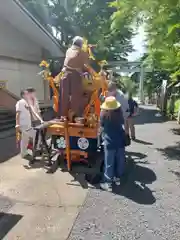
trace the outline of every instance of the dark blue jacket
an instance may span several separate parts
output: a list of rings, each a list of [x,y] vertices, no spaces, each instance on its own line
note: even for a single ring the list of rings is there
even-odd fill
[[[128,100],[129,108],[130,116],[129,114],[130,118],[134,113],[135,108],[139,107],[138,106],[137,102],[131,98],[129,99]]]
[[[102,114],[101,112],[100,119],[100,124],[103,130],[103,134],[104,146],[109,149],[116,149],[125,147],[125,132],[123,126],[123,124],[124,120],[122,115],[118,122],[112,121],[112,120],[102,116]]]

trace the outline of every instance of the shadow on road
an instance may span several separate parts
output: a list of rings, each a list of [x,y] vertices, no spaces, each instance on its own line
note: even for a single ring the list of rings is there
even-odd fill
[[[168,146],[162,149],[160,148],[156,149],[159,151],[167,158],[169,159],[167,160],[180,160],[180,142],[177,142],[177,143],[171,146]]]
[[[10,159],[15,156],[19,153],[19,149],[17,149],[16,144],[16,140],[15,136],[12,136],[4,139],[0,139],[0,163],[2,163]]]
[[[180,135],[180,127],[178,128],[174,128],[170,130],[173,132],[173,134],[178,135]]]
[[[0,239],[4,239],[4,238],[16,224],[20,221],[23,216],[21,215],[17,215],[8,213],[0,212]]]
[[[0,239],[4,239],[5,237],[18,222],[20,221],[23,216],[18,214],[19,215],[8,213],[13,206],[15,205],[15,201],[3,195],[0,195]]]
[[[180,172],[176,171],[169,171],[172,173],[178,178],[179,181],[180,179]]]
[[[153,143],[145,141],[138,139],[133,140],[134,142],[145,145],[153,145]]]
[[[156,202],[156,200],[153,194],[153,193],[147,185],[148,184],[152,184],[157,178],[156,179],[156,174],[150,169],[146,167],[139,165],[138,166],[132,158],[130,154],[127,161],[128,164],[127,169],[127,173],[124,177],[122,184],[120,187],[115,187],[114,192],[114,193],[125,197],[139,204],[147,205],[151,205]]]
[[[155,116],[158,111],[154,108],[140,108],[140,115],[135,117],[135,124],[138,125],[148,124],[159,123],[166,122],[168,119],[165,117],[157,117]]]
[[[132,159],[137,165],[139,163],[144,164],[148,164],[148,163],[147,159],[146,161],[147,155],[139,152],[126,151],[126,155],[128,159]]]
[[[149,205],[154,204],[156,200],[153,193],[147,185],[148,184],[152,184],[156,179],[156,174],[150,169],[144,166],[137,164],[139,163],[143,164],[147,164],[147,161],[143,160],[148,156],[142,153],[134,152],[127,152],[127,165],[126,172],[123,177],[121,183],[122,183],[120,187],[115,187],[113,193],[119,195],[123,196],[139,204]],[[94,188],[99,189],[99,183],[103,173],[96,172],[96,174],[89,172],[88,174],[82,166],[80,168],[76,168],[70,173],[74,179],[70,185],[80,185],[83,189]],[[92,179],[91,174],[95,177]],[[89,182],[91,185],[90,187]]]

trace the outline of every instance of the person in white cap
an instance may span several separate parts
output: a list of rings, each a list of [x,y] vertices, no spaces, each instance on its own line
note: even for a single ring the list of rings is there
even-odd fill
[[[32,126],[31,115],[29,106],[28,101],[28,94],[27,90],[22,90],[21,93],[21,99],[17,102],[16,107],[16,130],[17,132],[21,132],[21,139],[20,150],[21,156],[22,158],[26,158],[28,154],[28,150],[27,149],[30,137],[31,138],[32,138],[34,143],[35,135],[35,130],[33,130]]]

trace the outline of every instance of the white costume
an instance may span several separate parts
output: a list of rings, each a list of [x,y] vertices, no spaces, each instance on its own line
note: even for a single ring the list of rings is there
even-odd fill
[[[38,101],[35,97],[34,102],[29,99],[28,102],[28,103],[34,112],[38,114],[39,116],[41,112]],[[39,120],[37,118],[33,113],[32,111],[32,116],[33,120],[32,118],[33,121]]]
[[[18,101],[16,105],[16,112],[19,112],[20,116],[19,117],[19,124],[21,132],[21,147],[20,145],[21,151],[21,156],[24,157],[27,153],[27,148],[29,141],[30,136],[33,139],[33,143],[34,141],[36,132],[35,131],[32,127],[31,120],[31,115],[29,110],[29,106],[25,99],[22,99]]]
[[[129,114],[129,109],[128,98],[125,96],[124,95],[122,91],[121,90],[117,90],[116,93],[116,99],[121,105],[123,113],[123,116],[125,120],[128,118]]]
[[[114,96],[119,103],[121,104],[121,108],[123,113],[124,120],[126,120],[128,118],[129,114],[129,107],[128,100],[124,95],[122,91],[117,89],[116,92],[108,92],[108,96]]]

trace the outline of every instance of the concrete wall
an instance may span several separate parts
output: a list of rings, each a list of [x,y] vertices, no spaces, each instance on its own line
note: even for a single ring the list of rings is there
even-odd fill
[[[14,58],[26,60],[34,61],[38,62],[41,58],[42,51],[40,46],[39,46],[28,38],[27,36],[20,32],[8,22],[4,20],[3,20],[0,15],[0,55],[3,56],[8,56]]]
[[[6,86],[7,90],[13,93],[18,96],[19,96],[21,88],[22,89],[24,89],[28,87],[33,87],[36,89],[38,98],[41,100],[44,100],[44,84],[43,80],[40,76],[36,76],[39,70],[38,64],[28,63],[27,63],[23,61],[10,59],[0,59],[0,81],[6,81]]]
[[[20,90],[24,88],[30,87],[34,87],[37,91],[38,98],[43,101],[45,97],[44,94],[44,83],[43,79],[39,76],[37,74],[39,71],[38,63],[42,60],[42,48],[28,38],[27,36],[20,32],[9,23],[3,20],[0,15],[0,81],[7,81],[7,90],[18,96],[19,96]]]

